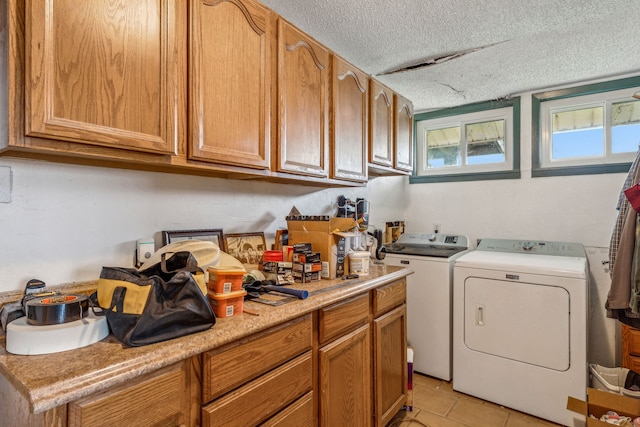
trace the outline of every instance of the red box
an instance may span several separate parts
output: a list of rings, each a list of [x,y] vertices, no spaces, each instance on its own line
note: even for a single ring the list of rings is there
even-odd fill
[[[207,269],[209,274],[208,287],[209,291],[219,294],[235,292],[242,290],[242,285],[243,277],[246,272],[244,268],[236,267],[228,267],[214,266]]]
[[[217,318],[224,318],[242,314],[244,297],[248,293],[244,289],[240,291],[222,294],[211,292],[208,293],[210,304]]]

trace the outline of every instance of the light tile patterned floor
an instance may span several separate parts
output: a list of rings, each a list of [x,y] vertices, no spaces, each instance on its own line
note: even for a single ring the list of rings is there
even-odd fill
[[[453,390],[452,383],[419,374],[413,374],[413,411],[409,412],[402,411],[389,423],[387,427],[418,427],[422,426],[435,427],[555,427],[557,424],[509,409]]]

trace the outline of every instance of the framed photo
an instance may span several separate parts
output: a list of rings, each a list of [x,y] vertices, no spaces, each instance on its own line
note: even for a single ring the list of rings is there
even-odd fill
[[[226,252],[237,259],[244,264],[258,265],[266,248],[264,233],[262,232],[256,232],[254,233],[243,233],[227,234],[224,236]]]
[[[197,230],[184,230],[162,231],[163,245],[167,245],[167,244],[185,240],[196,240],[211,241],[215,243],[221,250],[226,252],[223,231],[222,229],[201,229]]]

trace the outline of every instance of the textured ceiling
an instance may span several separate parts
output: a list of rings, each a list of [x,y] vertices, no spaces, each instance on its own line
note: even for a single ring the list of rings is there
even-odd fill
[[[640,72],[640,0],[399,0],[393,3],[386,0],[261,0],[264,4],[335,52],[402,95],[413,101],[416,112],[502,98],[528,91],[542,90],[555,86]],[[406,67],[410,70],[393,72]],[[439,60],[451,56],[449,60]]]

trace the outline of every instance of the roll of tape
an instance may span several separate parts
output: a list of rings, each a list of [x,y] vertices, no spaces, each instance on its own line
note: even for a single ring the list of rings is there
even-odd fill
[[[34,298],[26,302],[25,310],[28,324],[40,326],[45,325],[52,325],[66,323],[81,319],[88,315],[89,303],[88,297],[81,295],[61,294],[58,295]]]

